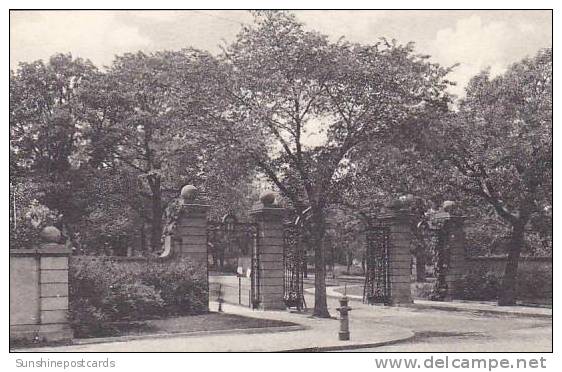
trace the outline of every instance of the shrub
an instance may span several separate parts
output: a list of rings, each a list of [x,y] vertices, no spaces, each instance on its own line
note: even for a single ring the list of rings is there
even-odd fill
[[[482,269],[474,270],[463,276],[457,285],[459,298],[467,300],[479,300],[484,301],[497,299],[501,290],[501,285],[502,275]],[[529,270],[519,269],[517,276],[516,298],[520,300],[531,301],[541,300],[539,302],[552,302],[552,272],[547,270]]]
[[[91,335],[100,337],[110,335],[112,334],[112,328],[107,323],[107,317],[100,308],[91,305],[89,300],[85,298],[74,298],[71,302],[71,321],[74,331],[74,336],[80,338],[86,337]]]
[[[198,314],[206,311],[208,306],[208,295],[206,271],[200,268],[195,268],[189,260],[181,260],[179,261],[154,263],[148,266],[141,274],[141,281],[158,289],[166,307],[167,313],[172,314]]]
[[[104,305],[103,312],[109,312],[111,318],[121,320],[134,320],[154,317],[159,315],[164,306],[164,302],[161,297],[159,292],[153,287],[137,282],[132,283],[116,284],[111,288],[109,296],[103,300]]]
[[[132,321],[176,315],[197,314],[206,312],[208,307],[208,297],[205,271],[195,269],[193,265],[185,259],[173,262],[131,261],[116,261],[109,258],[72,257],[69,271],[69,294],[71,319],[75,327],[84,326],[91,330],[103,331],[101,324],[123,320]]]
[[[477,300],[488,301],[497,299],[499,294],[501,282],[501,278],[495,274],[495,273],[483,270],[474,270],[463,276],[460,281],[457,282],[457,295],[461,298],[467,300]]]
[[[551,303],[552,301],[552,293],[553,279],[551,270],[519,270],[517,282],[517,295],[518,299],[528,301],[540,300]]]

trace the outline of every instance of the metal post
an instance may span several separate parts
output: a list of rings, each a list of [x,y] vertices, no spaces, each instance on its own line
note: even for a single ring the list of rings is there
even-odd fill
[[[353,309],[347,305],[349,300],[346,294],[346,286],[345,288],[343,297],[339,299],[340,307],[336,309],[340,314],[340,328],[338,336],[339,336],[339,340],[350,340],[349,321],[349,312]]]
[[[217,298],[218,306],[218,312],[223,312],[222,305],[222,304],[224,301],[222,297],[222,284],[219,284],[218,299]]]

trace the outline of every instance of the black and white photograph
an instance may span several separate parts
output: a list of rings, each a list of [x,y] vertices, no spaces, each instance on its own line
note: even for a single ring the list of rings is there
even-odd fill
[[[554,9],[331,9],[21,9],[13,5],[9,19],[9,96],[4,99],[9,119],[9,138],[3,139],[9,158],[9,243],[9,338],[10,368],[61,367],[50,362],[66,358],[62,353],[81,353],[101,364],[88,367],[117,368],[111,353],[218,353],[291,352],[372,353],[370,369],[440,368],[435,359],[444,353],[508,353],[506,365],[482,355],[476,366],[469,356],[447,359],[445,367],[479,370],[546,368],[542,353],[553,353],[553,23]],[[401,366],[392,364],[395,353],[428,353],[433,357]],[[226,363],[219,370],[240,369]]]

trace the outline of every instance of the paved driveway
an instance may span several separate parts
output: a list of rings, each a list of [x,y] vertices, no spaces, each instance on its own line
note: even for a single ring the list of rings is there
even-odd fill
[[[512,351],[527,352],[552,352],[552,319],[511,315],[487,314],[427,309],[373,306],[365,305],[357,301],[351,301],[351,306],[356,309],[350,313],[354,319],[371,320],[374,328],[376,324],[384,324],[388,326],[399,326],[413,331],[416,336],[412,339],[401,343],[373,348],[359,349],[350,351],[383,352],[456,352],[460,351],[475,352],[508,352]],[[336,307],[337,301],[332,298],[328,300],[332,309]],[[307,302],[312,303],[312,297]]]
[[[278,351],[310,349],[320,347],[332,349],[343,346],[380,345],[376,347],[350,350],[373,352],[408,352],[412,351],[425,352],[461,351],[480,352],[536,351],[548,352],[552,350],[552,318],[512,315],[495,315],[421,308],[370,306],[357,301],[351,301],[351,342],[337,341],[338,321],[334,319],[323,319],[311,318],[307,313],[295,314],[284,311],[272,312],[252,311],[245,307],[225,305],[225,312],[230,313],[265,318],[284,320],[301,324],[306,329],[290,332],[281,332],[258,334],[247,334],[199,335],[195,337],[151,338],[121,342],[106,342],[97,344],[42,348],[33,351],[65,351],[80,352],[103,351],[107,352],[118,351]],[[335,317],[337,313],[338,302],[336,298],[331,297],[328,301],[330,312]],[[306,297],[309,307],[313,307],[313,296],[307,293]],[[211,310],[216,309],[217,303],[211,303]],[[398,342],[390,346],[387,342]]]

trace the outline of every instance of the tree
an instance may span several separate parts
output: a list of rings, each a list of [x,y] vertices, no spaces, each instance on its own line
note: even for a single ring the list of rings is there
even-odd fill
[[[78,199],[72,197],[74,184],[79,178],[77,166],[78,147],[83,140],[82,123],[79,107],[79,93],[82,86],[97,76],[97,70],[89,61],[78,58],[74,59],[70,54],[58,54],[51,57],[47,63],[40,60],[30,63],[21,63],[16,71],[10,71],[10,179],[13,184],[34,183],[41,200],[46,206],[62,214],[62,228],[69,229],[75,219],[80,219],[83,203]]]
[[[502,75],[492,78],[487,70],[472,78],[466,90],[466,97],[460,101],[458,110],[427,127],[426,133],[419,133],[419,137],[424,139],[426,151],[432,154],[433,160],[448,176],[447,183],[471,198],[476,199],[493,208],[495,212],[510,228],[507,261],[498,305],[513,305],[516,299],[515,290],[519,258],[524,242],[526,225],[542,216],[548,221],[552,206],[552,50],[546,49],[541,51],[533,58],[527,58],[513,65]]]
[[[365,221],[361,221],[361,216],[356,213],[350,213],[349,210],[341,208],[333,208],[329,211],[327,236],[329,236],[330,246],[332,250],[330,255],[333,272],[335,263],[344,260],[346,264],[346,274],[351,274],[351,269],[354,258],[358,257],[363,258],[365,252],[364,247],[365,244],[363,236],[365,232]]]
[[[80,187],[75,187],[73,197],[78,198],[84,201],[83,217],[73,223],[77,235],[75,245],[77,249],[76,253],[92,255],[124,255],[145,252],[143,217],[146,206],[145,198],[141,194],[143,187],[136,173],[125,167],[110,167],[97,169],[86,166],[81,173],[85,181]]]
[[[349,158],[358,147],[384,135],[397,124],[411,119],[430,108],[443,106],[449,99],[444,90],[450,84],[443,78],[449,70],[427,61],[427,57],[416,55],[412,44],[402,45],[384,40],[372,45],[362,45],[340,40],[333,44],[326,36],[306,30],[291,13],[267,11],[255,13],[256,25],[243,28],[233,44],[226,48],[221,58],[225,66],[223,74],[219,79],[222,95],[231,107],[217,119],[228,132],[230,141],[245,150],[259,169],[297,209],[311,208],[311,237],[315,258],[315,297],[314,316],[329,317],[326,299],[324,253],[327,209],[340,192],[337,187],[339,178],[349,171]],[[319,145],[309,145],[311,132],[324,137]]]
[[[171,178],[176,178],[175,183],[183,175],[196,173],[192,166],[196,163],[197,153],[190,148],[192,144],[186,136],[179,132],[179,123],[184,119],[176,109],[180,104],[173,95],[174,65],[179,59],[190,58],[189,55],[179,52],[162,52],[149,55],[140,52],[117,57],[109,69],[82,97],[85,105],[88,124],[87,130],[89,142],[85,148],[89,161],[96,166],[103,166],[111,163],[120,167],[125,167],[137,174],[147,188],[148,193],[141,189],[140,193],[149,199],[150,210],[149,219],[151,225],[150,244],[152,250],[159,250],[161,246],[164,183]],[[180,159],[185,165],[182,170]]]
[[[248,185],[252,167],[248,166],[245,154],[221,143],[208,141],[202,129],[212,123],[205,114],[212,109],[220,110],[207,71],[217,66],[216,60],[207,53],[188,49],[176,52],[161,52],[148,55],[142,53],[121,55],[106,71],[99,71],[88,61],[73,59],[71,55],[54,55],[46,64],[42,61],[20,64],[18,71],[10,71],[10,181],[14,190],[20,190],[23,183],[36,185],[38,200],[62,216],[61,227],[76,246],[91,253],[106,243],[122,250],[139,236],[140,246],[144,247],[146,222],[151,225],[151,247],[159,250],[162,230],[162,212],[166,202],[176,196],[180,187],[187,183],[197,184],[205,195],[236,205],[244,191],[234,190],[237,185]],[[17,202],[15,217],[21,217],[17,209],[26,207]]]
[[[224,144],[210,142],[203,131],[209,124],[207,112],[217,110],[214,93],[207,79],[207,70],[217,64],[209,54],[190,49],[176,52],[169,51],[146,54],[141,52],[118,56],[105,74],[82,96],[88,121],[87,131],[89,142],[83,149],[91,164],[104,167],[109,165],[126,168],[137,175],[146,188],[139,191],[148,201],[150,212],[142,216],[151,223],[150,246],[153,251],[160,250],[163,227],[163,215],[166,203],[176,195],[181,186],[190,183],[200,186],[205,194],[214,196],[227,194],[226,185],[241,182],[248,176],[249,168],[245,167],[244,154],[235,154]]]

